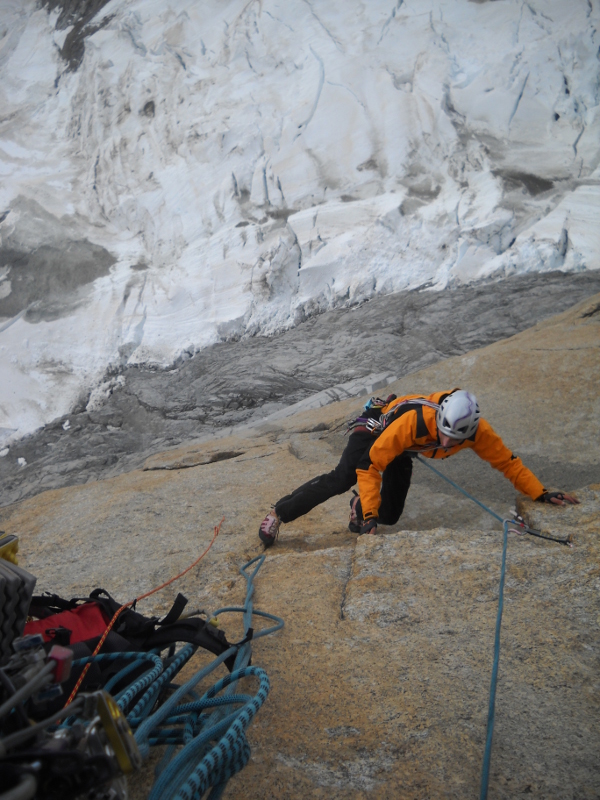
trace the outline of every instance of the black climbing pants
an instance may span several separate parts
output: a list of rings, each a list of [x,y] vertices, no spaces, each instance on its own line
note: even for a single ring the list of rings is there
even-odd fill
[[[280,499],[275,506],[275,511],[284,523],[290,522],[307,513],[315,507],[332,497],[349,491],[357,482],[356,467],[362,456],[367,453],[375,440],[372,434],[360,431],[352,433],[337,465],[334,470],[316,477],[296,489],[290,494]],[[380,523],[390,525],[396,523],[402,514],[406,497],[410,486],[412,471],[412,460],[408,455],[402,454],[394,459],[385,470],[383,474],[381,493],[382,500],[378,518]],[[359,504],[359,518],[361,517]]]

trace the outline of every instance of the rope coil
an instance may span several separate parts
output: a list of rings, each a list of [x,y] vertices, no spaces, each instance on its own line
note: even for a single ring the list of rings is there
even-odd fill
[[[269,680],[265,670],[250,664],[252,641],[280,630],[284,625],[282,618],[253,609],[254,580],[265,559],[264,554],[253,559],[239,569],[247,581],[245,605],[218,609],[213,616],[231,612],[243,613],[244,638],[197,672],[183,685],[177,686],[171,682],[198,649],[195,645],[185,644],[177,653],[163,660],[156,652],[138,652],[97,654],[75,661],[72,665],[88,667],[95,662],[124,660],[125,666],[106,683],[105,690],[117,688],[130,673],[146,661],[151,668],[115,694],[115,698],[123,713],[135,702],[126,717],[142,757],[147,758],[153,746],[167,746],[165,754],[156,771],[158,776],[148,800],[200,800],[210,788],[210,799],[215,800],[221,796],[229,779],[244,767],[251,755],[245,732],[268,696]],[[232,672],[221,679],[200,696],[195,689],[199,684],[235,653],[235,659]],[[258,688],[254,694],[240,693],[237,689],[239,680],[258,679]],[[252,625],[254,615],[274,622],[269,627],[258,630]],[[174,690],[170,696],[157,707],[164,690]],[[63,724],[68,726],[77,723],[77,716],[72,716]],[[216,527],[213,542],[219,531]]]

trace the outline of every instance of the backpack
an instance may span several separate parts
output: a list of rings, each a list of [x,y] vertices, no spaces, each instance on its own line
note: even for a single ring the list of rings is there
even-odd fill
[[[25,625],[24,635],[41,633],[48,652],[55,643],[73,649],[74,660],[91,656],[114,615],[121,605],[102,589],[95,589],[88,597],[66,600],[55,594],[47,593],[32,597],[29,609],[30,620]],[[177,642],[191,643],[219,656],[232,646],[222,631],[201,617],[179,619],[188,601],[180,592],[167,615],[162,619],[144,616],[131,607],[124,608],[102,646],[101,653],[161,650],[169,648],[171,656]],[[93,663],[82,683],[82,691],[93,691],[103,686],[125,666],[122,660]],[[77,682],[83,667],[72,669],[70,678],[63,685],[63,696],[40,704],[33,717],[42,719],[59,710]],[[127,675],[126,684],[149,668],[145,662],[136,671]],[[234,652],[224,663],[231,672],[236,656]]]

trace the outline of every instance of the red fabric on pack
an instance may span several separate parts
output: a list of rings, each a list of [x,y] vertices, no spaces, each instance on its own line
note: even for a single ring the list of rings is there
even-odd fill
[[[73,609],[64,611],[39,620],[28,621],[25,626],[24,635],[41,633],[45,642],[53,640],[52,630],[60,628],[65,628],[71,631],[70,645],[102,636],[110,619],[96,602],[87,602]]]

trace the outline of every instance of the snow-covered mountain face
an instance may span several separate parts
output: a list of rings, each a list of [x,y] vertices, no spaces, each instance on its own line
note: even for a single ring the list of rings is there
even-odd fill
[[[120,0],[73,3],[0,0],[0,431],[6,440],[18,437],[67,412],[111,368],[145,362],[166,365],[215,341],[284,329],[316,311],[361,301],[376,294],[531,271],[595,269],[600,248],[599,0],[499,0],[495,2],[274,0],[253,1]]]

